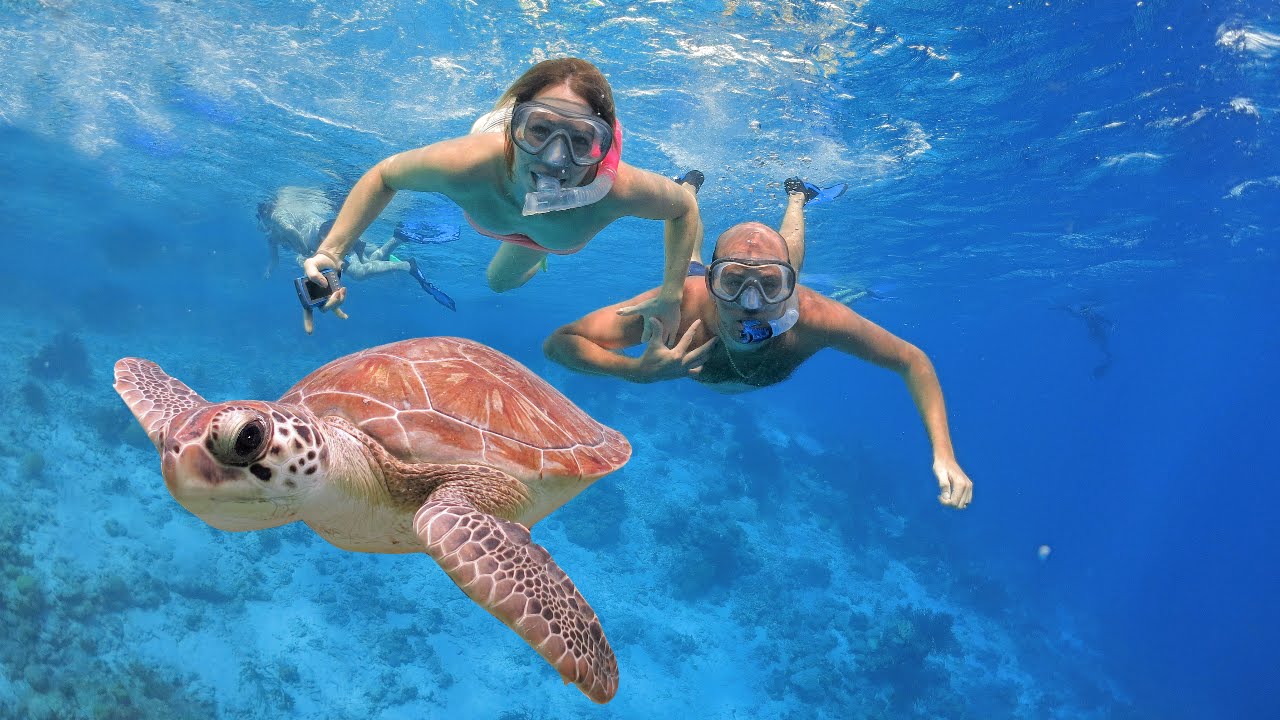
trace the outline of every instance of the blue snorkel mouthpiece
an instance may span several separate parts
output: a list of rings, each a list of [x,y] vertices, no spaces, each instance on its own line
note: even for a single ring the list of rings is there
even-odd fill
[[[798,309],[793,307],[789,309],[780,317],[768,322],[752,319],[741,321],[741,330],[737,341],[742,344],[748,344],[763,341],[782,334],[794,326],[798,319]]]

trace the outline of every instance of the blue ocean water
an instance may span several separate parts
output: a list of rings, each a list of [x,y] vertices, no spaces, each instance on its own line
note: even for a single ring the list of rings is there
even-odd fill
[[[1280,18],[1271,2],[633,2],[17,2],[0,3],[0,212],[8,232],[0,443],[0,623],[0,715],[18,718],[820,717],[841,718],[1259,718],[1280,716],[1280,633],[1270,608],[1278,583],[1274,501],[1276,306]],[[975,482],[975,504],[960,514],[937,505],[926,438],[900,379],[830,350],[779,386],[729,398],[688,382],[640,386],[569,373],[541,357],[541,339],[556,326],[657,284],[662,253],[658,223],[624,219],[517,291],[497,296],[483,282],[495,243],[464,228],[457,243],[405,247],[459,306],[450,314],[401,275],[354,284],[345,323],[324,315],[314,336],[302,334],[287,259],[270,281],[254,208],[283,185],[315,186],[339,199],[367,167],[391,153],[462,133],[531,62],[565,54],[591,59],[608,75],[627,131],[626,161],[668,175],[699,167],[709,178],[699,197],[708,240],[739,220],[779,221],[786,176],[849,184],[848,193],[809,212],[805,281],[929,352],[943,382],[958,459]],[[178,506],[164,488],[155,453],[111,388],[111,364],[126,354],[151,358],[209,399],[274,398],[316,366],[361,348],[421,335],[468,336],[514,356],[634,444],[634,458],[532,529],[596,609],[620,661],[621,688],[610,705],[595,707],[504,627],[469,601],[427,557],[341,553],[300,525],[241,535],[215,531]],[[401,195],[365,237],[386,238],[403,217],[463,224],[442,197]]]

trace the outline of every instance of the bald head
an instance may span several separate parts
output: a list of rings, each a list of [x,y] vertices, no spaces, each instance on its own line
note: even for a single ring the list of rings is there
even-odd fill
[[[789,262],[788,248],[782,236],[773,229],[759,222],[744,222],[729,228],[718,237],[712,260],[726,257]]]

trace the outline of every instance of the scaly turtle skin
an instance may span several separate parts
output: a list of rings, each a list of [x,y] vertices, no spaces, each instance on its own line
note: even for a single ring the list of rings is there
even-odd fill
[[[631,448],[624,436],[592,419],[551,386],[511,358],[481,344],[458,338],[421,338],[375,347],[336,360],[309,374],[278,401],[208,402],[150,361],[128,357],[115,363],[115,387],[158,449],[165,483],[177,502],[212,526],[233,532],[267,528],[301,520],[334,546],[354,551],[396,553],[426,551],[466,594],[522,637],[563,676],[595,702],[608,702],[617,691],[617,662],[593,610],[546,551],[531,540],[527,528],[627,461]]]

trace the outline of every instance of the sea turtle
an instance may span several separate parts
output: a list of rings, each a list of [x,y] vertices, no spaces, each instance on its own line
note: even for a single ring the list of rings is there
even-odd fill
[[[466,594],[522,637],[568,681],[597,703],[608,702],[618,689],[617,662],[595,614],[569,578],[542,547],[531,541],[527,528],[627,461],[632,448],[622,434],[597,422],[517,361],[481,344],[461,338],[434,337],[407,340],[364,350],[328,363],[302,379],[278,401],[208,402],[150,361],[127,357],[116,362],[114,386],[158,449],[166,487],[182,506],[213,527],[230,531],[260,530],[301,520],[332,545],[355,552],[404,553],[425,550]]]

